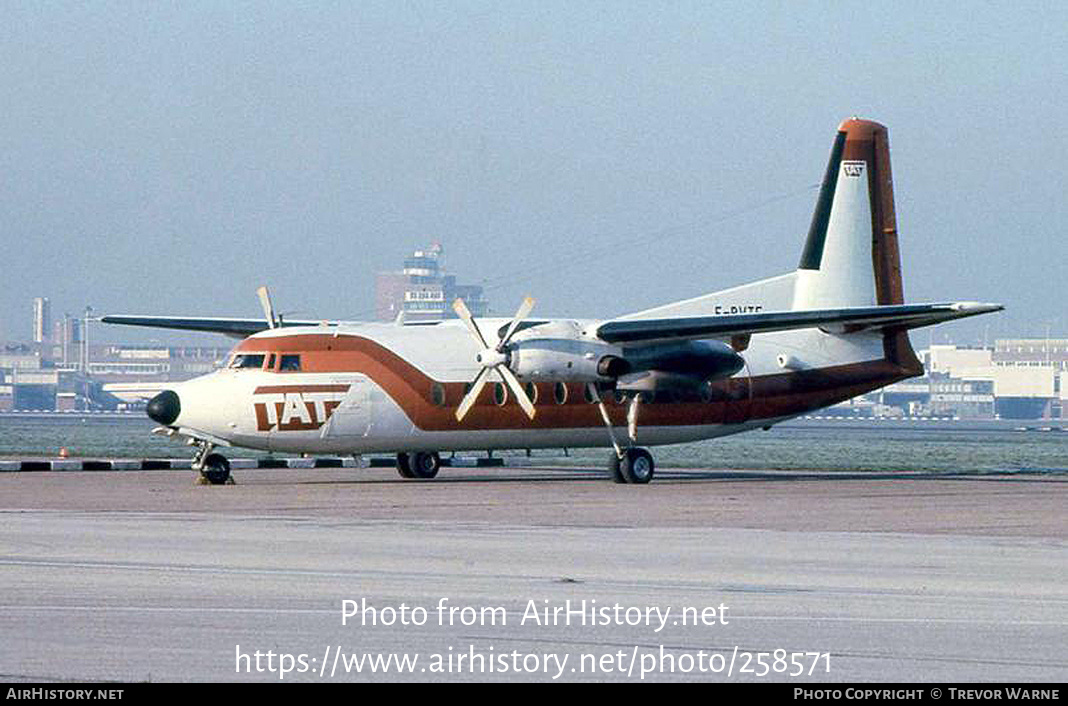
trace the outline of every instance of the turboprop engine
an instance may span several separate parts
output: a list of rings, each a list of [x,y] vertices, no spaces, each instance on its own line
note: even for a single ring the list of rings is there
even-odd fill
[[[617,389],[650,392],[662,387],[696,388],[711,380],[731,376],[744,366],[744,359],[727,344],[717,341],[686,341],[648,344],[625,347],[605,342],[589,334],[578,321],[562,320],[522,324],[535,304],[528,296],[522,303],[510,323],[499,330],[497,344],[489,344],[461,298],[455,301],[453,307],[480,347],[474,359],[481,367],[456,411],[456,420],[462,420],[474,403],[492,372],[511,390],[517,402],[531,419],[537,412],[521,382],[573,382],[606,384]]]
[[[512,343],[509,355],[510,367],[520,380],[535,381],[598,382],[617,382],[622,385],[633,380],[636,374],[654,372],[669,385],[699,386],[707,381],[732,376],[744,366],[744,359],[727,344],[717,341],[685,341],[623,348],[584,337],[578,322],[558,321],[537,326],[537,336]],[[648,374],[641,377],[648,384]]]
[[[620,347],[584,337],[580,325],[573,321],[554,321],[537,326],[537,337],[514,342],[510,351],[510,367],[521,380],[536,382],[547,381],[582,382],[609,382],[632,369],[624,358]]]

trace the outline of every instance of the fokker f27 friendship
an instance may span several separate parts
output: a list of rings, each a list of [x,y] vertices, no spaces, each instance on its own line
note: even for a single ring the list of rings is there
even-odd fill
[[[963,303],[904,304],[887,132],[879,123],[853,118],[838,128],[798,268],[782,275],[607,320],[530,319],[533,303],[528,297],[512,319],[474,319],[461,299],[453,303],[459,318],[426,324],[280,321],[264,288],[260,290],[264,319],[181,318],[109,315],[104,322],[214,332],[241,337],[224,369],[163,389],[148,402],[147,415],[162,426],[155,431],[185,438],[198,448],[193,467],[212,483],[225,483],[230,477],[229,461],[215,450],[230,446],[310,454],[395,453],[398,472],[405,478],[432,478],[439,472],[441,451],[611,446],[608,468],[615,482],[643,484],[653,479],[654,459],[644,446],[680,443],[763,428],[924,372],[906,333],[911,329],[1002,309],[998,304]]]

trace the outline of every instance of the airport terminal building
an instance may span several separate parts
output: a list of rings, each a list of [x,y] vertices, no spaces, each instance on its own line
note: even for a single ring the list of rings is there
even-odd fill
[[[886,413],[913,416],[947,416],[968,419],[1068,419],[1068,339],[1038,339],[998,339],[992,347],[970,347],[947,345],[934,345],[920,353],[927,373],[924,377],[904,381],[869,395],[890,408]]]
[[[79,411],[120,409],[130,402],[104,389],[105,385],[116,383],[181,381],[210,372],[223,364],[231,347],[146,347],[115,345],[94,345],[89,351],[87,371],[83,370],[84,359],[62,360],[48,345],[8,344],[0,349],[0,412],[21,411]]]

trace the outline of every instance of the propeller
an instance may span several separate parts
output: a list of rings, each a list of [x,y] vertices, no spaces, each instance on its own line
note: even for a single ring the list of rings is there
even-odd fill
[[[480,351],[476,356],[476,360],[482,366],[472,383],[470,388],[456,411],[456,420],[461,421],[473,405],[489,377],[490,371],[495,371],[512,392],[520,406],[531,420],[535,415],[535,408],[518,379],[508,366],[508,344],[520,324],[530,313],[534,305],[534,300],[530,297],[525,297],[504,335],[500,339],[495,346],[491,347],[487,343],[463,300],[459,298],[454,301],[453,307],[458,316],[465,324],[480,347]]]
[[[262,286],[257,289],[257,294],[260,300],[269,329],[277,328],[279,325],[278,319],[276,318],[273,306],[267,286]]]

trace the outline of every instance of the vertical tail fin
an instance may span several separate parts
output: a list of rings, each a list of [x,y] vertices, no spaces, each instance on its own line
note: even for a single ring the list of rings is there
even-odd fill
[[[902,304],[903,298],[887,129],[875,122],[853,118],[842,122],[837,133],[796,276],[793,303],[793,309],[818,309],[879,304]]]

